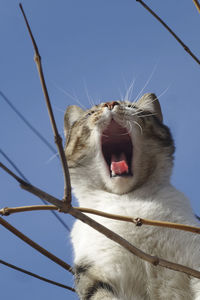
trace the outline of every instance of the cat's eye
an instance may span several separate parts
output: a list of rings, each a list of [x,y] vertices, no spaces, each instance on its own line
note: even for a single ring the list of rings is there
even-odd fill
[[[90,111],[84,116],[87,117],[93,114],[95,111]]]
[[[136,108],[135,105],[129,104],[126,106],[129,108]]]

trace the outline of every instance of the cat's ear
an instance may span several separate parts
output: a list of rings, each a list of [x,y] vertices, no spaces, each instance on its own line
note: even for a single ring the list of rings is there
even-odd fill
[[[64,129],[65,137],[67,136],[67,132],[68,132],[73,124],[83,115],[84,111],[84,110],[79,107],[75,105],[70,105],[72,106],[68,106],[68,108],[66,110],[64,117]]]
[[[160,104],[158,99],[155,94],[151,93],[147,93],[143,95],[137,102],[138,107],[142,109],[143,110],[147,110],[153,113],[161,122],[163,121],[163,117]]]

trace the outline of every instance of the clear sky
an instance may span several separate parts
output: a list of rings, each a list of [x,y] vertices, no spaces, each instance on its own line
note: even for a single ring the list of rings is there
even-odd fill
[[[63,136],[63,116],[67,105],[81,103],[82,106],[89,107],[91,102],[98,103],[102,101],[117,100],[124,96],[129,85],[134,81],[133,101],[144,87],[143,92],[155,92],[160,99],[165,122],[171,129],[175,139],[176,148],[175,164],[172,180],[173,184],[190,198],[194,211],[200,215],[199,197],[200,141],[199,125],[200,103],[200,86],[199,81],[200,67],[153,17],[136,0],[30,0],[22,2],[40,50],[46,79],[59,131]],[[33,56],[33,48],[16,0],[0,0],[0,90],[30,122],[53,146],[53,137]],[[10,157],[29,180],[35,185],[62,199],[63,193],[63,180],[61,167],[57,158],[53,158],[53,154],[22,121],[0,95],[0,148]],[[16,214],[5,218],[9,222],[42,246],[72,265],[72,251],[69,240],[69,234],[49,211]],[[18,266],[60,282],[73,286],[73,277],[63,269],[32,249],[2,227],[0,227],[1,244],[0,251],[0,258]],[[196,55],[200,57],[200,16],[191,0],[180,0],[161,1],[153,0],[147,2],[177,33]],[[73,293],[37,280],[0,265],[0,281],[1,297],[5,300],[16,299],[25,300],[46,299],[51,300],[78,299]],[[0,207],[40,204],[40,200],[20,189],[17,183],[0,169]],[[69,216],[60,215],[70,228],[73,221]],[[0,153],[0,160],[10,167],[5,158]]]

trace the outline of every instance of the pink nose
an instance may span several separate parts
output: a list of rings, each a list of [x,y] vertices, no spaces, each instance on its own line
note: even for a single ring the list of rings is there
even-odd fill
[[[115,105],[119,105],[119,103],[115,101],[110,101],[112,102],[107,102],[102,106],[104,107],[108,107],[109,110],[112,110],[113,109]]]

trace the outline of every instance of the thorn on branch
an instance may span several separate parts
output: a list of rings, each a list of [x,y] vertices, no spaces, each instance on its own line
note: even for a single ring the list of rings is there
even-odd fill
[[[35,54],[34,56],[34,60],[36,63],[37,65],[41,60],[41,56],[39,54]]]
[[[58,143],[62,144],[62,139],[60,135],[59,134],[55,136],[54,139],[55,143],[58,144],[60,144]]]
[[[1,215],[5,216],[9,216],[10,215],[9,208],[7,207],[3,208],[2,208],[0,212]]]
[[[155,256],[154,255],[154,260],[152,264],[155,266],[158,266],[160,262],[160,261],[159,257]]]
[[[135,226],[139,226],[138,227],[143,225],[142,219],[140,218],[137,218],[133,219],[133,222],[137,225]]]

